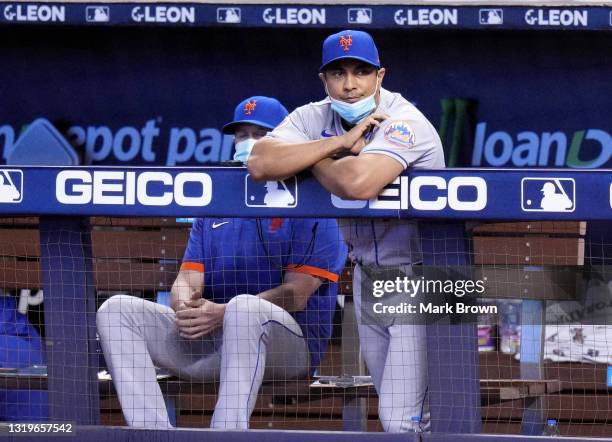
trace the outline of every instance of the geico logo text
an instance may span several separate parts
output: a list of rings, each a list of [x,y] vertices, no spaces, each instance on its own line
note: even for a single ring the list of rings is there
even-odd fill
[[[63,204],[88,204],[133,205],[137,203],[148,206],[168,206],[174,202],[180,206],[200,207],[208,205],[212,198],[212,180],[208,174],[197,172],[182,172],[173,177],[170,173],[149,171],[143,172],[103,171],[63,170],[56,176],[56,195],[57,201]],[[198,189],[194,195],[186,195],[186,189],[187,185],[191,189]],[[157,192],[150,191],[153,186]]]
[[[447,181],[442,177],[430,176],[414,177],[410,182],[410,203],[413,208],[417,210],[423,210],[438,211],[443,210],[447,207],[453,210],[460,211],[476,211],[484,209],[487,204],[487,185],[485,179],[478,177],[454,177]],[[468,200],[461,200],[459,193],[461,188],[474,188],[477,198]],[[433,187],[439,191],[437,196],[433,199],[422,200],[422,191],[424,187]]]

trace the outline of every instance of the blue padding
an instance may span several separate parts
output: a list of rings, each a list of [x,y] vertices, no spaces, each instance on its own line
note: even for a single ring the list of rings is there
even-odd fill
[[[421,244],[423,255],[423,264],[433,266],[461,266],[469,264],[466,244],[465,227],[465,223],[461,222],[446,222],[442,223],[428,220],[419,223],[419,230],[421,237]]]
[[[15,143],[13,148],[7,158],[7,164],[22,165],[75,165],[79,164],[78,156],[72,147],[68,142],[49,121],[43,118],[39,118],[32,122]]]
[[[521,321],[521,338],[520,349],[521,364],[540,364],[542,359],[543,346],[542,339],[542,317],[545,306],[543,301],[539,300],[526,300],[522,300]],[[530,375],[529,379],[534,379]]]
[[[436,323],[427,325],[427,342],[429,350],[427,359],[429,383],[428,390],[432,432],[479,433],[481,429],[479,371],[477,341],[477,327],[473,324],[453,324]],[[469,262],[468,248],[466,243],[465,222],[447,222],[443,223],[427,220],[419,223],[424,265],[444,267],[459,266],[467,266]],[[431,277],[437,278],[434,272]]]
[[[309,217],[358,218],[362,217],[428,219],[420,224],[424,233],[433,219],[455,222],[462,220],[518,220],[533,221],[542,220],[577,221],[612,220],[612,209],[610,205],[610,177],[612,170],[591,170],[587,171],[530,169],[478,169],[406,170],[400,178],[400,189],[394,188],[395,196],[371,201],[350,201],[332,197],[311,175],[305,174],[285,180],[284,184],[295,202],[280,208],[266,204],[267,182],[255,182],[244,167],[153,168],[149,167],[83,167],[74,168],[57,166],[17,166],[0,172],[13,190],[0,195],[0,214],[5,215],[157,216],[170,217]],[[522,183],[528,182],[532,191],[545,180],[564,180],[572,183],[574,206],[572,210],[552,211],[524,208],[523,203],[533,204],[532,198],[523,198]],[[440,234],[431,235],[428,253],[448,264],[462,262],[462,235],[458,229],[444,233],[444,241],[436,241]],[[467,190],[478,190],[480,196],[477,203]],[[447,195],[454,181],[453,198]],[[420,187],[411,185],[417,178]],[[457,185],[466,190],[465,194],[459,191]]]

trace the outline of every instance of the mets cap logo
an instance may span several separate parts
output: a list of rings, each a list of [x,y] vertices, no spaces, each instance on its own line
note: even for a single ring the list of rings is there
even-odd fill
[[[252,103],[250,100],[245,103],[244,109],[244,113],[247,115],[251,115],[254,110],[255,110],[257,102],[257,100],[253,100]]]
[[[352,44],[352,37],[349,35],[348,37],[342,36],[340,38],[340,45],[345,52],[348,52]]]
[[[406,121],[394,121],[385,128],[384,135],[385,139],[389,142],[397,145],[410,148],[416,144],[416,137],[414,131]]]

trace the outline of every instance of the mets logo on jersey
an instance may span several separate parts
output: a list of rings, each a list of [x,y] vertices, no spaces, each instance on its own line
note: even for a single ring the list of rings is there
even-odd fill
[[[252,102],[248,100],[244,107],[244,113],[247,115],[251,115],[251,114],[255,109],[257,100],[253,100]]]
[[[389,126],[385,128],[384,135],[385,139],[391,143],[402,146],[407,147],[412,147],[416,144],[416,140],[415,133],[406,121],[393,121]]]
[[[352,37],[349,35],[348,37],[342,36],[340,38],[340,44],[342,48],[345,52],[349,51],[350,48],[352,44]]]

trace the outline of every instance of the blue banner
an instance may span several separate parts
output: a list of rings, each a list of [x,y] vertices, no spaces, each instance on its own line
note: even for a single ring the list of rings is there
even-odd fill
[[[0,168],[0,215],[75,215],[199,217],[203,216],[272,217],[375,217],[496,220],[612,220],[612,171],[518,170],[448,169],[405,173],[384,189],[376,199],[365,201],[348,201],[331,195],[310,176],[293,177],[282,181],[255,182],[243,167],[176,168],[41,167]]]
[[[247,5],[168,3],[109,3],[98,5],[87,3],[37,3],[7,2],[0,4],[0,22],[10,23],[86,25],[95,26],[106,25],[205,26],[282,27],[315,27],[338,28],[354,27],[395,29],[432,28],[445,27],[459,29],[557,29],[612,30],[611,7],[547,7],[521,6],[418,6],[360,5],[327,6],[286,4],[266,5]]]
[[[0,26],[0,97],[0,162],[4,162],[25,126],[40,116],[49,119],[75,148],[83,165],[96,165],[185,167],[232,159],[234,138],[219,131],[232,117],[235,104],[252,95],[277,96],[289,110],[326,96],[317,74],[322,40],[334,29],[357,25],[371,15],[355,7],[251,5],[230,13],[232,7],[211,5],[113,4],[98,7],[109,8],[110,20],[120,19],[116,10],[125,12],[125,22],[106,22],[108,26],[57,26],[50,32],[47,26]],[[378,23],[383,11],[389,11],[384,28],[371,30],[387,72],[382,86],[409,99],[431,120],[441,134],[448,165],[483,167],[562,167],[583,169],[612,168],[612,81],[612,32],[540,32],[549,25],[521,27],[521,32],[495,31],[499,25],[479,25],[480,8],[474,7],[398,7],[371,5],[373,23]],[[0,20],[5,20],[8,6],[12,23],[33,23],[27,17],[81,18],[102,19],[104,15],[96,5],[0,3]],[[324,9],[325,27],[282,23],[295,15],[287,9]],[[194,25],[159,26],[146,20],[128,25],[134,8],[142,13],[149,17],[178,17],[195,20]],[[244,22],[228,23],[237,18],[262,20],[266,9],[281,10],[279,23],[254,28]],[[208,10],[211,23],[219,18],[227,25],[197,26],[201,10]],[[503,19],[528,13],[525,7],[503,7]],[[476,30],[456,32],[469,10]],[[455,21],[455,8],[458,25],[412,25],[413,21]],[[610,8],[586,8],[589,27],[594,21],[591,9],[609,18]],[[496,22],[496,13],[483,12],[490,24]],[[572,15],[551,13],[548,22]],[[295,12],[296,21],[308,14]],[[30,7],[48,8],[45,13]]]

